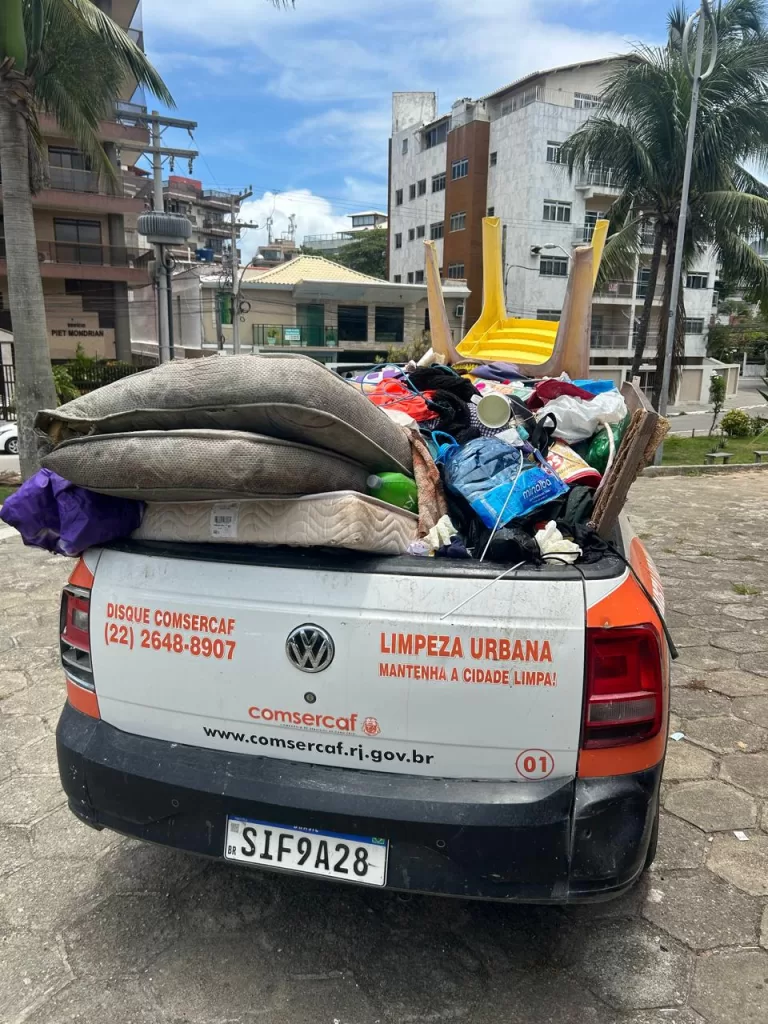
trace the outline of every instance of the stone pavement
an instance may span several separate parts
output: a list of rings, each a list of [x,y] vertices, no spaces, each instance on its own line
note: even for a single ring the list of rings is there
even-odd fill
[[[753,473],[727,477],[641,480],[633,490],[630,509],[636,530],[647,542],[665,578],[670,624],[682,653],[673,670],[672,731],[686,734],[668,748],[659,856],[653,869],[630,894],[610,904],[564,909],[507,906],[399,896],[223,867],[84,827],[68,813],[57,781],[53,734],[63,694],[56,650],[58,594],[69,564],[9,540],[0,542],[0,955],[0,1023],[7,1024],[247,1024],[423,1024],[453,1020],[485,1024],[763,1024],[768,1020],[768,556],[768,478]]]

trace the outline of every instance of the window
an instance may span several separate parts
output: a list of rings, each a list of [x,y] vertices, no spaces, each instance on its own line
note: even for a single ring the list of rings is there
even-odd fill
[[[98,175],[90,171],[90,160],[78,149],[63,147],[49,147],[48,151],[50,180],[52,187],[69,191],[92,192],[98,191]]]
[[[338,306],[338,341],[366,342],[368,334],[368,307],[363,305],[359,306]]]
[[[487,209],[487,217],[494,217],[495,215],[495,207],[490,205]]]
[[[490,166],[493,167],[497,166],[497,151],[490,152]]]
[[[437,240],[443,238],[444,234],[444,223],[440,220],[439,222],[430,223],[430,240]]]
[[[409,200],[414,200],[416,197],[416,183],[409,185]]]
[[[431,181],[432,183],[431,188],[432,194],[446,189],[446,173],[444,172],[432,177]]]
[[[546,200],[543,207],[543,219],[546,221],[566,223],[570,223],[571,219],[571,208],[572,204],[569,202]]]
[[[547,141],[546,158],[547,162],[554,163],[561,163],[561,153],[562,143],[551,141]]]
[[[415,238],[415,229],[411,227],[408,231],[408,240],[409,242],[414,240]]]
[[[597,220],[602,218],[603,214],[601,212],[591,211],[586,211],[581,242],[588,243],[592,241]]]
[[[600,105],[600,99],[598,95],[578,92],[574,92],[574,107],[578,109],[592,109]]]
[[[402,150],[401,148],[402,155],[407,155],[408,151],[408,139],[407,137],[402,140]]]
[[[396,233],[394,237],[395,240],[394,245],[395,249],[402,249],[402,233]]]
[[[465,229],[466,216],[465,212],[458,212],[460,213],[455,213],[450,216],[450,225],[449,230],[452,232],[463,230]]]
[[[425,225],[418,225],[416,229],[416,238],[425,238]]]
[[[708,288],[708,274],[695,272],[687,274],[686,287],[690,289],[699,289],[699,290]]]
[[[638,282],[636,295],[638,299],[645,300],[648,290],[648,285],[650,278],[650,267],[643,267],[639,269],[638,278]]]
[[[451,172],[452,180],[457,180],[468,176],[468,170],[469,162],[467,158],[462,158],[461,160],[455,161],[452,164]]]
[[[561,310],[557,309],[537,309],[537,320],[545,320],[559,322],[561,317]]]
[[[403,189],[398,189],[395,193],[395,202],[397,206],[403,205]]]
[[[397,274],[393,276],[393,282],[396,283],[401,283],[402,279],[401,274]]]
[[[94,221],[54,218],[54,236],[56,243],[56,257],[58,262],[85,264],[103,264],[103,251],[101,243],[101,225],[99,221]]]
[[[465,265],[462,263],[457,263],[448,265],[448,273],[447,275],[449,279],[464,279],[465,275]]]
[[[704,332],[704,318],[685,318],[684,327],[685,334],[698,335],[702,335]]]
[[[414,280],[414,276],[413,272],[408,272],[407,275],[407,283],[412,284]]]
[[[447,120],[425,132],[424,137],[424,148],[428,149],[443,143],[447,140],[448,122]]]
[[[424,270],[417,270],[415,273],[415,283],[424,283]]]
[[[402,343],[404,338],[404,307],[375,306],[375,342],[391,342]]]
[[[422,196],[426,194],[427,190],[427,184],[426,178],[418,181],[418,196]]]
[[[565,257],[560,257],[547,256],[541,257],[540,264],[540,276],[567,277],[569,270],[569,260]]]
[[[371,226],[375,226],[375,214],[365,214],[363,215],[353,215],[352,220],[352,227],[354,228]],[[219,215],[220,219],[221,215]]]

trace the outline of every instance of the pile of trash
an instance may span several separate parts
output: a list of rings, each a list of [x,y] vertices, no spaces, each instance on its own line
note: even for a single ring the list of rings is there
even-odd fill
[[[69,555],[128,536],[141,540],[337,548],[381,554],[487,560],[499,563],[590,560],[601,547],[593,519],[604,489],[615,474],[633,420],[624,397],[610,380],[530,379],[513,364],[386,365],[347,379],[304,355],[219,357],[173,362],[126,378],[38,416],[42,470],[4,503],[0,517],[18,529],[26,542]]]

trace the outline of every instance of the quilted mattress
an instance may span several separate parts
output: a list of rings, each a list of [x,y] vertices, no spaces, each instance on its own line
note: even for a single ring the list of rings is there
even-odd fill
[[[315,446],[351,458],[373,471],[412,471],[412,459],[408,435],[382,411],[330,369],[308,357],[287,355],[255,357],[250,355],[175,361],[124,378],[51,410],[39,412],[36,420],[43,452],[74,436],[156,430],[207,429],[246,431]]]
[[[141,526],[131,535],[138,540],[229,543],[304,547],[322,546],[393,555],[402,554],[417,536],[418,519],[415,515],[370,497],[347,491],[296,498],[273,498],[227,502],[207,501],[175,503],[148,502]]]
[[[356,462],[333,453],[288,441],[243,432],[219,430],[139,431],[127,434],[99,434],[67,440],[43,457],[42,465],[75,484],[101,493],[150,501],[192,501],[222,498],[238,498],[313,494],[333,490],[365,491],[368,471]]]

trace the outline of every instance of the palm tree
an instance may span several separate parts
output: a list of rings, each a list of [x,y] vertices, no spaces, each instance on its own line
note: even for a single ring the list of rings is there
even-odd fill
[[[46,181],[46,169],[37,116],[40,110],[52,114],[106,178],[116,184],[116,173],[98,138],[99,122],[106,117],[125,80],[133,80],[171,107],[174,101],[159,74],[127,34],[91,0],[0,0],[0,161],[10,310],[13,324],[16,371],[16,407],[18,416],[22,475],[26,478],[38,467],[33,427],[36,411],[56,406],[31,197]],[[268,0],[276,7],[293,6],[293,0]]]
[[[660,324],[668,322],[691,90],[680,50],[680,33],[686,14],[680,6],[670,14],[670,42],[663,48],[640,47],[616,64],[606,83],[599,112],[574,133],[564,147],[564,157],[571,175],[599,165],[621,190],[609,214],[616,227],[605,253],[607,274],[632,266],[641,247],[641,229],[653,225],[653,248],[642,315],[636,332],[632,376],[639,372],[651,320],[658,278],[665,257]],[[718,14],[721,27],[719,59],[714,74],[703,83],[694,154],[688,228],[685,243],[685,263],[711,246],[724,266],[758,296],[768,296],[768,269],[749,244],[751,238],[768,236],[768,189],[745,168],[746,162],[762,162],[768,154],[768,38],[765,34],[765,0],[727,0]],[[671,393],[675,390],[684,351],[684,309],[681,298],[676,332]],[[660,332],[654,402],[658,404],[664,356],[664,331]]]

